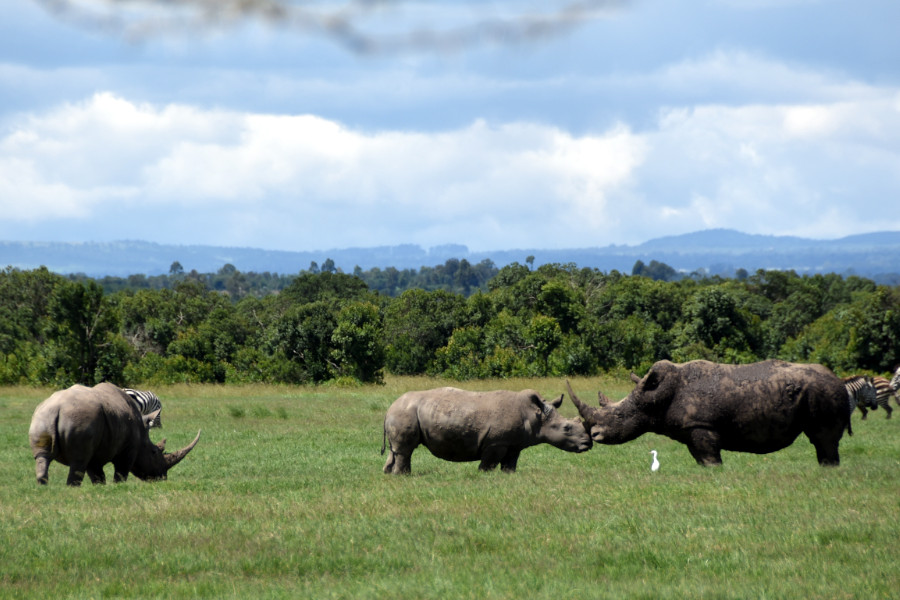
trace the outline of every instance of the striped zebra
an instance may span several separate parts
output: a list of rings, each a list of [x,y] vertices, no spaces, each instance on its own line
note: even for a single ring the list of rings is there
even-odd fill
[[[894,379],[900,381],[896,375],[893,380],[889,380],[883,377],[877,376],[872,377],[873,385],[876,391],[876,400],[872,410],[876,410],[880,406],[884,408],[886,412],[886,418],[890,420],[893,410],[889,403],[890,398],[894,397],[895,401],[900,405],[900,399],[891,384]],[[862,419],[866,419],[867,413],[866,408],[859,406],[863,414]]]
[[[863,419],[865,419],[867,412],[865,407],[867,406],[875,410],[877,407],[877,392],[873,382],[873,378],[867,375],[856,375],[843,378],[842,380],[848,395],[850,413],[852,414],[857,405],[863,413]]]
[[[141,391],[128,388],[122,388],[122,391],[134,399],[142,415],[148,415],[158,410],[161,410],[161,404],[160,400],[153,392],[147,391]],[[161,428],[161,416],[157,415],[155,419],[151,420],[148,425],[148,429],[155,427]]]

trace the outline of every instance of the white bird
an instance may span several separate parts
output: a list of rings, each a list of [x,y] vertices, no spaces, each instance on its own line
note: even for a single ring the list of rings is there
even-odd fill
[[[658,470],[660,466],[660,464],[657,458],[657,451],[655,450],[651,450],[650,452],[653,456],[653,460],[651,466],[651,471],[654,472]]]

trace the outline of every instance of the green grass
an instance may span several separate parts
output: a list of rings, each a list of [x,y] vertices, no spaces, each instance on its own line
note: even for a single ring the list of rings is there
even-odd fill
[[[444,381],[421,378],[390,378],[385,386],[341,388],[174,386],[155,390],[163,400],[165,429],[151,432],[155,441],[167,435],[171,448],[186,445],[201,427],[204,433],[195,451],[160,483],[144,483],[132,477],[122,485],[65,487],[67,467],[53,463],[48,486],[37,486],[26,434],[33,409],[51,390],[0,387],[0,597],[233,597],[445,599],[450,598],[898,598],[897,540],[900,534],[900,417],[887,422],[881,410],[862,422],[854,416],[854,437],[843,439],[841,468],[820,469],[812,447],[802,435],[790,448],[770,455],[724,453],[722,468],[699,468],[682,445],[650,434],[622,446],[597,446],[587,454],[569,454],[545,445],[524,451],[516,474],[480,473],[476,463],[444,463],[420,447],[413,456],[410,477],[382,475],[382,418],[387,407],[403,391],[445,385]],[[549,397],[563,392],[563,380],[518,380],[465,383],[471,389],[534,387]],[[610,397],[621,397],[632,385],[625,380],[576,379],[572,384],[585,401],[601,386]],[[649,449],[659,450],[662,470],[651,474]],[[562,412],[576,414],[567,399]]]

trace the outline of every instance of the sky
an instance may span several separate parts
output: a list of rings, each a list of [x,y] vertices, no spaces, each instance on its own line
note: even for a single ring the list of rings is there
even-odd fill
[[[427,248],[462,243],[472,251],[635,245],[651,239],[721,227],[756,234],[832,239],[867,232],[900,230],[900,5],[896,0],[505,0],[409,2],[394,0],[18,0],[0,2],[0,241],[101,242],[127,240],[303,251],[413,244]]]

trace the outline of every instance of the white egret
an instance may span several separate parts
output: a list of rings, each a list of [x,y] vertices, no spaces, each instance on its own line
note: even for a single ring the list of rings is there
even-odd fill
[[[657,458],[657,451],[655,450],[651,450],[650,452],[653,456],[653,458],[651,466],[651,471],[654,472],[658,470],[660,466],[660,464]]]

